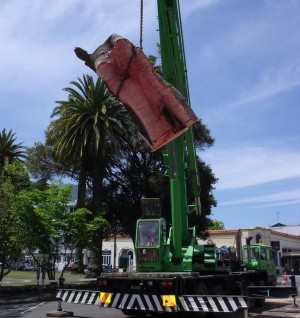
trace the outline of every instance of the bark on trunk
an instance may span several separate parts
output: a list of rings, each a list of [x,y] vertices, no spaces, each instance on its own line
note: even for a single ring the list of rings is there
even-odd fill
[[[141,50],[137,48],[128,40],[114,34],[111,36],[90,55],[79,47],[74,50],[78,57],[86,61],[86,65],[90,66],[106,84],[112,92],[127,108],[131,114],[136,125],[141,135],[151,148],[151,151],[155,151],[177,137],[185,132],[189,127],[195,123],[198,119],[187,103],[184,97],[173,87],[162,79],[153,67],[152,64]]]
[[[79,176],[78,188],[77,199],[77,205],[76,207],[77,209],[86,207],[86,173],[84,165],[84,160],[82,157],[81,162],[81,168]],[[76,246],[76,258],[78,261],[78,272],[80,273],[84,273],[84,269],[83,258],[82,248]]]
[[[93,176],[93,216],[95,217],[101,215],[102,208],[103,204],[103,177],[104,179],[103,173],[104,167],[103,169],[104,162],[103,164],[102,156],[100,150],[98,150],[98,153],[94,159]],[[95,247],[95,253],[94,258],[98,267],[97,275],[101,274],[102,268],[102,250],[103,230],[99,229],[93,236],[92,240]]]

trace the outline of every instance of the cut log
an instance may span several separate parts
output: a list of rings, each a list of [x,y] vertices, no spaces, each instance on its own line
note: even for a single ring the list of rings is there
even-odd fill
[[[130,41],[118,35],[113,34],[90,55],[90,60],[87,58],[84,50],[77,48],[77,56],[85,61],[88,66],[95,70],[98,75],[106,84],[110,90],[127,108],[131,114],[140,134],[151,148],[151,151],[155,151],[185,132],[189,127],[195,123],[198,119],[186,102],[185,98],[172,86],[162,79],[153,67],[152,64],[141,50],[133,45]],[[78,56],[78,49],[81,53],[84,58]]]

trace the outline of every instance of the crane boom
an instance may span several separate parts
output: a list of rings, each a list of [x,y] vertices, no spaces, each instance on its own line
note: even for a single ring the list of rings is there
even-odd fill
[[[164,155],[164,162],[168,169],[170,193],[172,225],[170,229],[168,238],[164,237],[166,222],[160,215],[156,215],[157,219],[149,220],[149,214],[153,217],[154,213],[148,214],[148,220],[143,219],[137,220],[137,230],[135,246],[138,260],[138,269],[142,271],[155,271],[173,270],[192,271],[194,266],[192,260],[195,254],[206,254],[211,260],[202,266],[211,268],[215,262],[213,249],[209,253],[194,247],[196,240],[195,229],[191,231],[188,224],[188,214],[200,210],[200,186],[197,169],[197,163],[192,126],[198,119],[190,107],[187,75],[179,5],[178,0],[157,0],[158,12],[163,81],[140,48],[135,47],[130,41],[116,34],[112,35],[90,55],[80,47],[75,49],[76,55],[85,61],[87,66],[91,67],[106,84],[110,90],[127,108],[132,115],[132,119],[136,124],[140,133],[153,151],[166,145],[168,153]],[[145,249],[146,235],[150,236],[150,232],[157,232],[160,238],[156,242],[156,247]],[[196,204],[189,205],[187,197],[187,176],[190,180]],[[148,206],[153,206],[149,200]]]
[[[188,225],[187,216],[191,210],[187,204],[186,181],[186,170],[192,182],[192,188],[195,199],[197,212],[200,210],[200,183],[198,177],[196,156],[194,144],[193,128],[191,126],[188,131],[183,135],[178,137],[167,145],[168,150],[167,161],[169,171],[171,194],[172,222],[173,263],[180,263],[182,260],[182,247],[190,244],[191,238]],[[184,48],[179,4],[178,0],[171,0],[167,1],[157,0],[159,27],[161,56],[162,62],[162,74],[165,80],[177,88],[190,104],[189,91]]]

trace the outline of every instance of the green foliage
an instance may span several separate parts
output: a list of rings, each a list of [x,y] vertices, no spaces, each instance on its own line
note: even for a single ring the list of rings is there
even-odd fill
[[[225,229],[224,224],[224,222],[217,220],[212,220],[212,225],[209,226],[209,230],[221,230]]]
[[[72,247],[77,246],[79,250],[88,247],[98,255],[98,264],[102,262],[101,256],[102,240],[109,229],[108,220],[111,224],[111,230],[116,231],[116,224],[122,224],[122,227],[118,226],[118,231],[126,231],[134,238],[136,220],[141,216],[140,201],[142,197],[161,197],[164,215],[170,224],[170,201],[169,180],[164,176],[165,170],[162,160],[162,149],[152,153],[139,136],[122,104],[113,97],[101,79],[94,81],[91,76],[85,74],[81,80],[71,82],[72,86],[64,89],[68,94],[68,99],[58,102],[51,115],[53,119],[46,132],[46,144],[37,143],[31,148],[27,148],[28,156],[27,163],[31,173],[39,182],[35,184],[38,189],[20,194],[19,199],[23,203],[22,222],[28,226],[28,234],[33,235],[29,245],[32,251],[38,244],[41,251],[48,255],[56,255],[59,241],[63,240],[65,245]],[[200,216],[191,215],[189,223],[198,227],[198,233],[205,237],[205,231],[212,223],[210,216],[212,207],[217,204],[212,192],[217,181],[210,166],[198,159],[200,176],[202,212]],[[62,213],[65,196],[55,188],[49,188],[45,182],[61,174],[69,176],[78,181],[78,210],[67,216]],[[195,143],[198,153],[213,145],[214,141],[208,128],[201,121],[194,126]],[[34,238],[34,232],[38,233],[41,241],[37,244]],[[106,216],[102,212],[105,205],[109,208]],[[193,204],[193,198],[189,193],[188,201]],[[156,58],[151,56],[151,61],[155,66]],[[53,245],[49,244],[49,237]]]
[[[122,122],[124,115],[124,108],[109,92],[103,81],[99,77],[95,83],[93,77],[88,75],[83,75],[83,79],[78,78],[78,82],[72,80],[71,84],[76,88],[68,87],[64,89],[68,94],[68,100],[64,101],[58,101],[56,106],[53,111],[51,117],[58,117],[50,125],[48,132],[48,137],[58,153],[58,157],[63,157],[82,158],[87,151],[93,156],[100,151],[104,155],[106,150],[115,146],[114,142],[117,137],[121,137],[124,133],[124,129]],[[105,143],[107,148],[103,147]]]
[[[49,278],[53,278],[54,274],[51,268],[51,263],[56,259],[62,239],[63,233],[67,231],[66,220],[66,205],[70,199],[71,186],[65,186],[60,182],[49,184],[45,191],[41,191],[37,189],[24,190],[19,192],[17,198],[18,217],[19,219],[20,228],[18,232],[19,240],[23,242],[22,246],[33,256],[35,250],[39,250],[42,257],[36,260],[43,267],[47,269]]]
[[[161,151],[151,152],[149,148],[141,138],[135,128],[132,125],[130,129],[130,138],[125,146],[121,148],[121,154],[113,156],[112,165],[106,178],[105,197],[106,202],[109,207],[111,215],[115,215],[133,239],[135,235],[135,224],[137,219],[141,217],[141,199],[143,196],[148,197],[163,197],[168,182],[167,178],[160,178],[163,166],[161,161],[162,157]],[[158,180],[163,181],[164,187]],[[161,193],[162,186],[164,189]]]
[[[3,174],[0,178],[0,226],[1,230],[0,233],[0,281],[2,281],[3,277],[9,273],[9,264],[10,260],[17,260],[21,252],[21,246],[18,234],[20,227],[18,210],[16,206],[16,197],[19,191],[22,191],[30,186],[29,177],[23,165],[18,162],[12,162],[14,163],[6,164],[3,168]]]
[[[59,163],[55,159],[55,152],[51,146],[44,144],[40,142],[36,142],[33,147],[27,147],[26,150],[27,154],[26,163],[30,172],[31,176],[39,181],[38,185],[39,183],[41,189],[45,189],[48,180],[53,180],[57,175],[63,174],[63,170]]]
[[[0,170],[5,164],[9,164],[15,160],[20,160],[25,157],[25,150],[21,143],[15,144],[16,138],[15,133],[13,133],[11,129],[7,134],[6,129],[3,129],[0,133]]]
[[[92,184],[91,189],[91,203],[90,207],[94,221],[94,225],[101,223],[99,218],[104,205],[103,183],[112,157],[118,152],[126,134],[127,117],[124,106],[113,97],[102,80],[98,78],[96,82],[90,75],[83,75],[83,78],[71,82],[72,86],[64,89],[68,94],[67,100],[57,102],[58,105],[54,108],[51,117],[55,118],[50,124],[47,131],[47,142],[55,151],[56,155],[55,159],[65,167],[67,162],[70,162],[70,166],[73,176],[77,176],[78,183],[78,208],[87,207],[87,193],[86,189],[88,181]],[[98,260],[99,265],[102,265],[102,257],[101,257],[103,233],[99,225],[99,231],[93,231],[92,236],[93,247],[97,250]]]
[[[201,215],[193,214],[189,215],[189,222],[190,226],[196,226],[196,232],[199,237],[203,239],[207,239],[207,230],[211,226],[212,222],[210,218],[211,213],[213,207],[217,205],[217,203],[213,195],[214,186],[217,182],[218,179],[215,176],[210,166],[203,162],[198,156],[198,168],[200,180],[200,186],[201,190],[200,194],[201,208]],[[193,203],[192,202],[193,198],[189,196],[189,202]]]
[[[104,218],[100,216],[92,218],[92,212],[85,208],[79,208],[73,212],[68,214],[66,219],[67,227],[68,231],[64,235],[64,242],[70,245],[74,245],[80,249],[87,248],[92,249],[94,248],[91,239],[93,233],[108,227],[108,222]]]
[[[13,190],[15,194],[16,193],[21,190],[29,188],[32,184],[26,167],[22,162],[18,161],[14,161],[13,163],[5,165],[2,170],[3,174],[0,178],[5,182],[11,182],[13,186]]]
[[[133,126],[130,130],[130,139],[126,147],[122,148],[122,152],[120,156],[114,156],[113,165],[107,178],[107,186],[105,190],[106,196],[106,201],[110,208],[111,213],[117,217],[130,235],[134,240],[135,234],[135,226],[137,219],[141,217],[141,211],[140,202],[142,197],[157,197],[161,199],[163,216],[167,219],[168,225],[172,222],[170,218],[170,198],[169,179],[164,175],[166,168],[163,164],[162,159],[163,149],[152,153],[138,135],[136,130]],[[200,177],[202,213],[199,215],[192,214],[188,217],[190,226],[197,226],[197,232],[203,239],[206,235],[206,230],[211,223],[210,216],[212,207],[216,205],[216,201],[212,193],[212,191],[217,180],[212,171],[211,167],[198,158],[198,168]],[[197,151],[200,152],[213,145],[214,140],[210,135],[209,129],[200,122],[195,125],[195,135]],[[188,192],[188,203],[192,205],[194,199],[191,194],[189,180],[187,180]]]

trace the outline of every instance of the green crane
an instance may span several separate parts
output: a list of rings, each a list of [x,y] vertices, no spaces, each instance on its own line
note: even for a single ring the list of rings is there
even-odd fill
[[[192,124],[196,122],[196,117],[189,107],[189,93],[180,15],[179,0],[157,0],[163,77],[166,82],[162,81],[141,49],[136,47],[129,41],[115,34],[111,36],[91,54],[79,48],[75,50],[76,54],[103,79],[115,96],[134,113],[133,119],[137,125],[140,132],[153,151],[165,145],[167,149],[164,159],[170,186],[172,223],[168,235],[166,221],[161,215],[162,206],[158,198],[142,198],[143,217],[137,221],[135,246],[136,264],[136,271],[104,273],[96,279],[99,291],[86,291],[60,290],[58,296],[69,302],[76,302],[80,299],[87,303],[99,302],[100,307],[120,309],[126,315],[142,315],[149,312],[224,312],[228,313],[243,309],[246,318],[248,309],[257,302],[262,303],[267,295],[297,296],[295,279],[292,287],[284,286],[280,288],[267,284],[275,284],[273,267],[271,260],[271,246],[257,244],[251,246],[249,237],[243,251],[243,265],[236,261],[236,253],[232,251],[232,259],[227,267],[228,252],[224,253],[218,249],[218,255],[214,244],[197,244],[195,228],[190,229],[188,223],[188,214],[193,213],[201,213],[200,192]],[[194,204],[188,205],[186,179],[189,179],[195,200]],[[174,87],[185,97],[186,103],[177,102],[178,95],[169,87]],[[239,234],[239,252],[241,249],[241,238]],[[223,256],[224,265],[219,266]]]
[[[194,144],[193,127],[190,127],[185,133],[167,144],[167,152],[164,156],[164,162],[168,169],[170,188],[171,202],[172,224],[167,240],[165,236],[165,220],[161,218],[155,221],[152,217],[154,213],[144,213],[144,218],[138,221],[136,240],[137,270],[142,271],[164,270],[175,271],[209,270],[215,267],[215,252],[213,246],[200,246],[196,244],[195,229],[190,230],[188,224],[188,215],[193,212],[201,214],[200,187],[196,156]],[[186,99],[189,105],[189,92],[184,47],[179,4],[177,0],[157,0],[158,15],[163,78],[177,89]],[[155,246],[144,248],[142,237],[152,232],[159,233]],[[192,205],[188,205],[186,182],[187,176],[191,181],[193,194],[196,202]],[[147,206],[146,198],[141,207]],[[159,203],[157,203],[158,211],[160,208]]]

